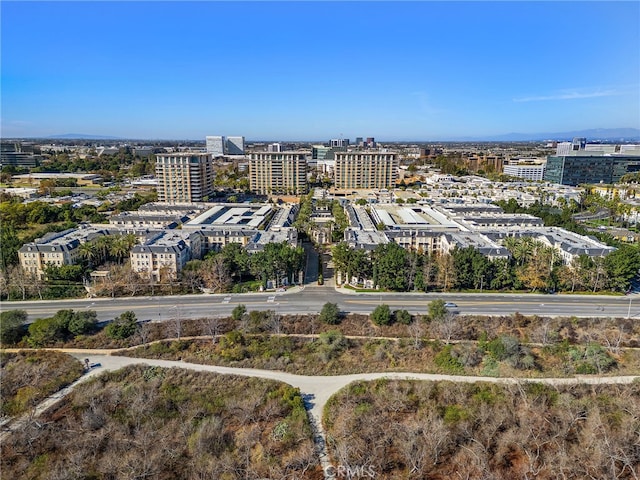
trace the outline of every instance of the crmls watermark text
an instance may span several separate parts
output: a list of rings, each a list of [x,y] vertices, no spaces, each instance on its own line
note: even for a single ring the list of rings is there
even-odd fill
[[[332,476],[338,479],[347,479],[370,478],[375,478],[376,474],[374,468],[371,466],[349,466],[339,465],[337,466],[329,466],[324,468],[325,476]]]

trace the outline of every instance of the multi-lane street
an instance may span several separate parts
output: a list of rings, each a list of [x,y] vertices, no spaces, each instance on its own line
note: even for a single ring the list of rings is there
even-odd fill
[[[427,313],[429,302],[439,298],[457,305],[456,312],[462,315],[508,315],[517,312],[526,315],[596,317],[625,317],[638,318],[640,314],[640,294],[624,296],[511,294],[407,293],[355,293],[326,286],[307,286],[301,289],[297,286],[287,292],[267,293],[129,297],[15,302],[2,302],[1,310],[22,309],[27,311],[30,319],[51,316],[59,309],[88,309],[97,311],[99,321],[108,321],[127,310],[132,310],[140,320],[162,321],[172,318],[193,318],[229,315],[236,305],[243,304],[250,310],[273,310],[281,314],[294,314],[317,313],[326,302],[337,303],[342,311],[350,313],[369,313],[377,306],[384,303],[395,309],[406,309],[412,313]]]

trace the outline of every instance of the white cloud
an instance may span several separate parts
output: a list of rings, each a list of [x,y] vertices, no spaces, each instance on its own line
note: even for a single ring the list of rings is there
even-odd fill
[[[567,100],[584,99],[588,98],[605,97],[621,95],[625,92],[613,89],[608,90],[582,91],[567,91],[562,93],[544,96],[536,96],[516,98],[513,99],[514,102],[527,102],[546,101]]]

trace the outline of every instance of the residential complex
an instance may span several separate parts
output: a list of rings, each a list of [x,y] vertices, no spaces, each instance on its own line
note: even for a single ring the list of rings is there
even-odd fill
[[[177,230],[166,230],[150,234],[142,243],[133,247],[130,253],[131,266],[132,270],[154,280],[160,281],[164,279],[175,279],[189,260],[202,258],[202,235],[197,232],[185,232]]]
[[[50,265],[57,266],[76,264],[80,257],[79,249],[81,245],[98,237],[110,234],[106,228],[85,226],[75,229],[69,229],[61,232],[51,233],[23,245],[18,252],[18,255],[22,269],[38,277],[43,277],[45,269]]]
[[[454,248],[473,247],[490,259],[511,257],[503,241],[510,237],[532,237],[556,249],[565,263],[570,263],[573,259],[582,254],[593,257],[603,256],[615,250],[594,239],[555,227],[544,227],[541,218],[525,214],[506,214],[496,205],[475,203],[456,205],[422,205],[400,206],[395,204],[362,206],[348,204],[346,210],[351,225],[345,232],[345,240],[351,247],[371,250],[381,243],[395,242],[405,248],[428,253],[448,253]],[[382,232],[376,227],[381,224],[386,228]]]
[[[394,187],[397,179],[399,163],[397,153],[376,151],[366,151],[364,152],[335,152],[335,188],[339,190],[362,189],[381,189]]]
[[[156,159],[156,177],[158,181],[158,201],[170,203],[199,202],[208,200],[213,193],[213,184],[214,176],[212,155],[208,153],[198,153],[187,152],[158,155]]]
[[[286,152],[255,152],[250,154],[249,168],[250,191],[264,195],[299,195],[307,192],[307,152],[299,151],[288,151]]]

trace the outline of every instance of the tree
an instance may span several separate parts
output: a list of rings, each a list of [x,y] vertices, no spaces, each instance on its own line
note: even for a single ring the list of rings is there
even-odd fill
[[[23,310],[9,310],[0,313],[0,342],[3,344],[13,344],[18,342],[26,332],[25,322],[27,321],[27,312]]]
[[[31,347],[41,347],[56,340],[61,339],[63,330],[57,321],[52,317],[50,318],[39,318],[29,325],[28,330],[29,336],[27,340]]]
[[[91,267],[98,261],[100,254],[98,247],[93,241],[89,241],[82,244],[78,247],[78,253],[81,258],[86,259]]]
[[[604,260],[604,265],[608,279],[608,287],[615,291],[627,291],[632,281],[638,274],[640,267],[640,249],[635,246],[623,245],[617,250],[608,254]]]
[[[403,291],[407,289],[408,285],[407,279],[404,273],[407,266],[407,251],[399,245],[393,242],[379,245],[372,251],[372,258],[374,279],[374,283],[384,289],[399,291]]]
[[[242,245],[238,243],[232,242],[224,246],[220,252],[220,254],[224,260],[225,264],[231,273],[232,277],[237,278],[237,282],[242,282],[242,278],[244,274],[248,273],[249,269],[250,258],[248,253]]]
[[[392,317],[391,312],[389,306],[385,304],[381,304],[374,309],[371,315],[371,319],[374,324],[380,326],[386,325],[390,325],[392,321]]]
[[[239,321],[243,318],[247,311],[246,306],[243,304],[238,304],[232,311],[232,319],[235,321]]]
[[[105,332],[107,336],[113,339],[123,339],[128,338],[135,334],[137,329],[137,319],[135,313],[132,311],[125,311],[105,327]]]
[[[434,321],[439,321],[443,319],[448,313],[448,311],[445,305],[447,303],[440,299],[436,299],[438,300],[431,301],[428,306],[429,317]]]
[[[405,309],[400,309],[402,310],[397,310],[394,312],[394,316],[395,322],[405,325],[409,325],[411,322],[412,318],[410,313]]]
[[[115,238],[111,243],[110,248],[110,255],[116,259],[121,264],[125,259],[129,257],[130,252],[133,247],[137,242],[136,236],[132,234],[129,234]]]
[[[74,312],[67,325],[68,332],[75,336],[89,333],[94,330],[97,322],[97,312],[90,310],[85,311],[80,311]]]
[[[452,255],[445,253],[436,256],[436,269],[437,267],[436,281],[437,285],[445,291],[450,290],[455,283],[455,275],[456,273]]]
[[[11,265],[18,263],[18,251],[21,247],[23,242],[20,241],[14,227],[13,223],[9,222],[3,221],[0,230],[0,268],[6,269]]]
[[[341,315],[337,304],[328,302],[323,305],[319,316],[319,320],[324,323],[331,325],[335,325],[339,323]]]
[[[201,270],[201,276],[205,287],[211,289],[215,292],[223,292],[227,290],[231,284],[231,276],[228,268],[222,256],[218,254],[205,260],[203,263]]]
[[[455,271],[455,286],[460,289],[468,289],[472,288],[476,289],[481,285],[489,285],[491,280],[491,262],[474,247],[461,248],[455,248],[451,255],[453,260],[453,264]]]

